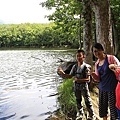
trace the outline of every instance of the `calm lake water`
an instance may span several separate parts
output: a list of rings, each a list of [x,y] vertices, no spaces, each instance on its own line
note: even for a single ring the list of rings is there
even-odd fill
[[[74,56],[72,52],[63,51],[57,50],[7,50],[5,51],[0,51],[0,120],[45,120],[53,111],[57,110],[59,106],[57,101],[57,97],[55,94],[57,93],[57,89],[61,83],[63,79],[59,77],[56,72],[58,67],[61,63],[60,63],[58,58],[59,58],[70,61]]]

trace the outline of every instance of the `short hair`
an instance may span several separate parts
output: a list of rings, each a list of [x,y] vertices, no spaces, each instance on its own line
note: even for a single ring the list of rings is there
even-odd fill
[[[76,55],[78,53],[83,53],[81,54],[85,55],[85,51],[81,49],[79,49],[76,51]]]
[[[104,51],[104,50],[103,46],[99,43],[94,43],[92,47],[92,51],[93,53],[93,48],[97,48],[96,49]]]

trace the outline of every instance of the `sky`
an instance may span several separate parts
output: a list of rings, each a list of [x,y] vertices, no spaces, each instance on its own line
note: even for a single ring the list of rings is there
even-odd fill
[[[38,4],[47,0],[0,0],[0,22],[2,22],[4,24],[13,24],[30,23],[49,23],[48,19],[44,17],[46,16],[44,15],[48,15],[53,13],[53,9],[52,11],[47,10],[46,8],[42,8],[42,6]]]

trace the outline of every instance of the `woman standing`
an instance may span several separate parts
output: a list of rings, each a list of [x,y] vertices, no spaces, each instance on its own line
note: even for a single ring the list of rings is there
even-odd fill
[[[99,116],[104,119],[102,120],[107,120],[108,112],[108,106],[109,104],[110,112],[110,117],[111,119],[109,120],[119,120],[118,117],[118,116],[115,105],[116,101],[115,91],[117,84],[118,80],[117,82],[115,75],[113,71],[109,69],[109,64],[115,64],[113,63],[118,64],[119,62],[119,61],[115,56],[111,55],[105,54],[103,46],[99,43],[95,43],[92,47],[92,51],[95,57],[98,58],[97,62],[95,64],[95,72],[93,72],[91,73],[92,77],[94,80],[99,82]]]

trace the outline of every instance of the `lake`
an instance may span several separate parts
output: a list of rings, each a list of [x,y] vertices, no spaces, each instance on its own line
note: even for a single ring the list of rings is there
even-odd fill
[[[53,112],[59,108],[59,104],[57,100],[57,89],[62,82],[64,80],[58,76],[56,71],[57,71],[58,66],[62,63],[59,62],[59,58],[68,61],[74,58],[73,52],[60,50],[4,50],[0,51],[0,120],[44,120],[49,117],[52,113]]]

